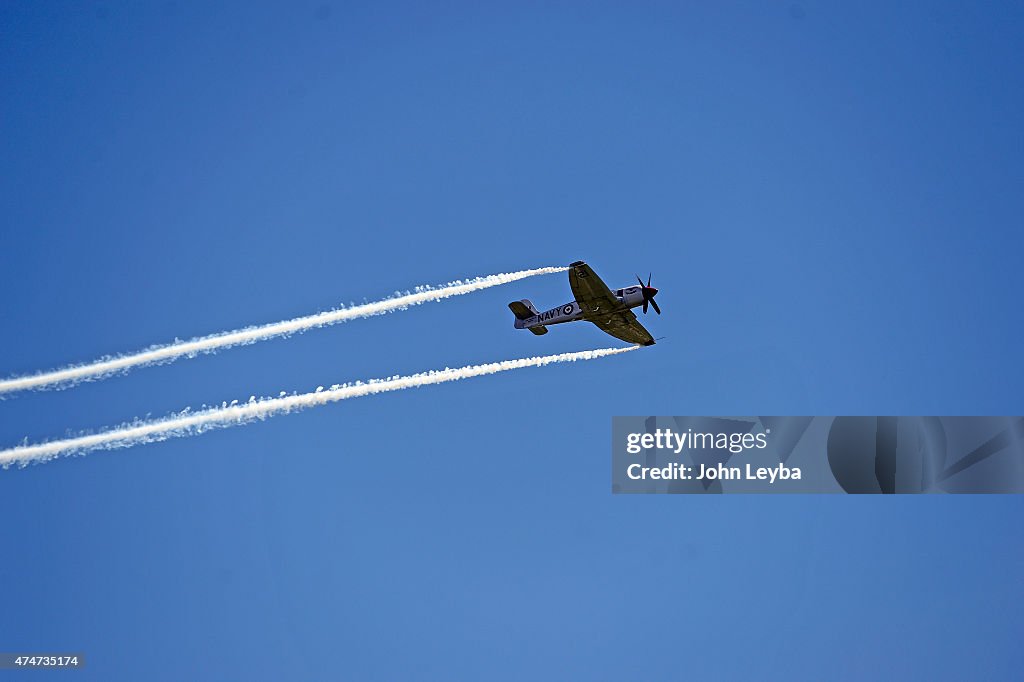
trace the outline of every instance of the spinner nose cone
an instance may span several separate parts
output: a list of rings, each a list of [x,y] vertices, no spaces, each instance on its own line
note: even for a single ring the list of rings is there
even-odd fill
[[[645,287],[647,295],[650,297],[656,296],[659,290],[657,288],[649,287]]]

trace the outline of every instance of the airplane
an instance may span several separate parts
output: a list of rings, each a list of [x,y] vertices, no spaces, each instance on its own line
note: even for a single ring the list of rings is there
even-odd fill
[[[621,340],[644,346],[655,345],[655,339],[640,323],[630,308],[641,307],[646,315],[649,304],[660,315],[661,311],[654,299],[659,290],[650,286],[650,275],[646,285],[638,275],[639,286],[634,285],[613,291],[601,280],[589,265],[582,261],[571,263],[569,270],[569,282],[576,300],[541,313],[526,299],[507,304],[516,317],[514,324],[516,329],[528,329],[535,335],[546,334],[550,325],[579,321],[590,321],[610,335]]]

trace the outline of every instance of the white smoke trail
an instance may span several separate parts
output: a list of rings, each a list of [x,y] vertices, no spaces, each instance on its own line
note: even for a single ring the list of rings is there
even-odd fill
[[[275,398],[251,399],[243,404],[235,402],[193,413],[188,409],[158,420],[131,422],[103,432],[31,445],[23,445],[0,451],[0,467],[6,468],[15,463],[24,466],[33,462],[42,462],[60,456],[84,453],[97,450],[122,448],[179,437],[196,435],[212,429],[238,425],[325,404],[368,395],[454,381],[528,367],[539,367],[551,364],[594,359],[632,351],[640,346],[628,346],[533,357],[422,373],[333,386],[325,391],[322,386],[314,392]]]
[[[440,287],[420,286],[409,292],[379,301],[346,308],[342,307],[328,311],[284,321],[241,329],[148,348],[135,353],[102,358],[93,362],[35,374],[0,380],[0,397],[7,393],[56,386],[66,386],[99,379],[138,367],[169,362],[182,357],[194,357],[199,354],[210,353],[235,346],[245,345],[276,337],[285,336],[315,328],[332,325],[354,319],[384,314],[428,302],[466,294],[530,277],[567,271],[567,267],[546,267],[535,269],[490,275],[464,281],[458,280]]]

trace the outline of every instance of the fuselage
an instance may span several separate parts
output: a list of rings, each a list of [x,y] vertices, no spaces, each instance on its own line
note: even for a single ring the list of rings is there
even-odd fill
[[[581,307],[576,300],[537,314],[525,319],[516,319],[514,325],[518,329],[524,329],[537,326],[546,326],[570,322],[586,320],[586,313]],[[634,285],[612,291],[622,308],[634,308],[643,305],[643,294],[639,285]]]

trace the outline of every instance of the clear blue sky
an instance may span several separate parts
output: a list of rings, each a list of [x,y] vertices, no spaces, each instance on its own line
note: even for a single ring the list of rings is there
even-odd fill
[[[1015,3],[632,3],[258,4],[250,3],[3,3],[0,19],[0,375],[28,372],[185,337],[298,315],[424,283],[586,259],[615,287],[652,270],[664,315],[643,318],[661,344],[624,356],[364,399],[197,437],[0,473],[0,648],[85,650],[90,667],[75,679],[402,679],[1017,678],[1024,630],[1020,497],[616,497],[609,494],[610,416],[617,414],[1023,414],[1020,305],[1024,153],[1024,11]],[[544,308],[571,298],[564,276],[550,276],[396,314],[156,368],[66,391],[28,394],[0,403],[0,447],[186,407],[397,373],[616,344],[588,324],[536,336],[514,330],[506,301],[528,297]]]

